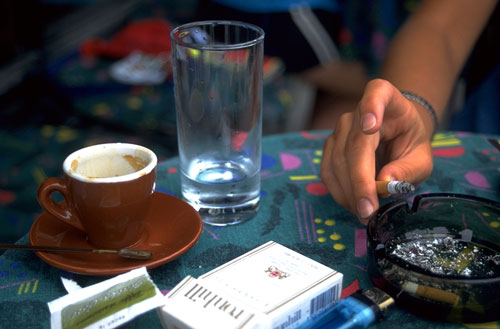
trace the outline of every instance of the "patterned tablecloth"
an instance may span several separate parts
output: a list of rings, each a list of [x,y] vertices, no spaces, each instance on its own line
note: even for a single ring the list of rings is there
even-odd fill
[[[261,209],[255,218],[239,225],[224,228],[205,226],[198,242],[180,258],[149,271],[153,280],[162,292],[166,292],[187,275],[198,276],[270,240],[275,241],[316,260],[344,274],[343,295],[347,295],[359,288],[367,288],[373,286],[367,274],[366,245],[366,231],[356,218],[335,203],[320,180],[319,169],[323,142],[328,133],[323,131],[284,134],[265,137],[263,143]],[[69,273],[46,264],[33,253],[13,250],[4,253],[0,258],[0,328],[50,328],[50,316],[46,303],[66,294],[60,280],[61,276],[71,278],[84,287],[106,279]],[[451,192],[469,194],[500,201],[500,151],[493,145],[500,141],[500,137],[459,133],[446,132],[434,135],[433,147],[435,158],[435,168],[431,177],[424,183],[418,186],[414,194],[407,196],[409,201],[417,194],[432,192]],[[373,327],[378,328],[500,328],[500,322],[477,325],[451,323],[429,322],[396,307],[384,320]],[[178,158],[172,158],[159,164],[157,191],[180,196]],[[127,328],[161,328],[156,312],[148,312],[128,324]],[[500,218],[489,218],[489,226],[500,233]],[[27,243],[28,239],[26,235],[17,243]]]

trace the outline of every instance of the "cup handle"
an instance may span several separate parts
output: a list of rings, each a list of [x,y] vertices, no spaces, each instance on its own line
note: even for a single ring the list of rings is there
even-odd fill
[[[78,216],[70,209],[68,198],[68,188],[63,180],[55,177],[51,177],[44,180],[41,184],[38,189],[37,197],[40,204],[46,211],[58,219],[82,231],[85,231]],[[58,192],[62,195],[66,202],[56,203],[51,197],[51,193]]]

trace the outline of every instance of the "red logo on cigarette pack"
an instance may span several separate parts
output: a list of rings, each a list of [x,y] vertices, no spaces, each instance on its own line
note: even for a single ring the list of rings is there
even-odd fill
[[[280,270],[274,266],[271,266],[264,272],[268,273],[269,277],[281,279],[283,279],[291,275],[287,273]]]

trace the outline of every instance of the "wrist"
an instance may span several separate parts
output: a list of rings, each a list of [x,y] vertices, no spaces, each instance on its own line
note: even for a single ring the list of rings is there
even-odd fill
[[[430,139],[438,128],[438,121],[436,113],[433,107],[426,99],[419,95],[412,92],[406,91],[401,91],[402,95],[414,104],[419,112],[425,112],[423,115],[428,119],[424,119],[424,123],[427,129],[425,130],[429,131]]]

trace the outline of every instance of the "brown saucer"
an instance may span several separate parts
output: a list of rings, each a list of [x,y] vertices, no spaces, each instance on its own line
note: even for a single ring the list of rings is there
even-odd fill
[[[153,253],[153,258],[145,261],[122,258],[116,255],[104,255],[85,253],[77,253],[35,252],[41,259],[53,266],[70,272],[87,275],[113,275],[120,274],[139,267],[145,266],[149,269],[159,266],[175,259],[182,255],[195,244],[202,232],[202,222],[199,213],[187,203],[178,198],[156,191],[153,195],[151,211],[146,219],[146,229],[140,241],[135,244],[130,248],[148,250]],[[34,221],[30,231],[30,244],[35,245],[93,249],[96,248],[87,241],[86,234],[45,212]]]

